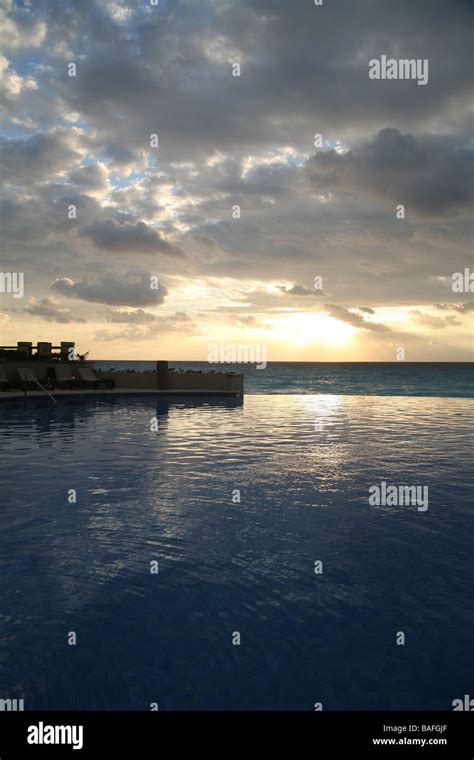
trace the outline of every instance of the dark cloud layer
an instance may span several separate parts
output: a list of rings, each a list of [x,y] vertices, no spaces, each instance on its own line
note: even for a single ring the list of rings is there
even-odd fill
[[[370,322],[360,315],[338,305],[328,303],[324,305],[324,310],[331,316],[340,321],[345,322],[359,328],[366,330],[378,332],[384,332],[390,330],[387,326],[379,322]]]
[[[108,309],[105,316],[107,322],[119,324],[138,325],[151,325],[158,326],[162,329],[174,330],[178,330],[189,326],[192,321],[188,315],[182,312],[177,312],[171,315],[157,315],[142,309],[138,309],[131,311],[125,311]]]
[[[394,210],[399,203],[405,206],[406,214],[415,213],[438,218],[444,215],[468,213],[474,198],[474,149],[446,143],[442,138],[416,138],[410,134],[402,134],[399,130],[387,128],[379,132],[374,139],[342,155],[333,150],[319,153],[308,162],[307,175],[312,188],[324,192],[345,192],[357,195],[364,195],[375,202],[380,201],[391,204]]]
[[[49,322],[53,322],[63,324],[75,323],[80,322],[85,322],[85,320],[73,315],[72,311],[59,305],[51,298],[45,297],[38,303],[33,303],[24,310],[29,315],[43,319]]]
[[[471,42],[469,30],[471,14],[468,3],[427,2],[420,0],[394,3],[389,0],[334,0],[317,9],[312,2],[277,0],[243,0],[221,3],[208,0],[198,4],[177,0],[150,10],[128,2],[126,7],[137,10],[127,25],[113,24],[102,3],[87,3],[87,11],[44,2],[38,6],[49,21],[51,37],[60,38],[68,24],[71,46],[79,45],[87,30],[88,47],[94,54],[78,64],[78,75],[73,81],[64,74],[59,84],[62,98],[107,134],[111,144],[120,145],[140,154],[150,134],[159,130],[165,158],[218,149],[225,152],[272,144],[310,145],[315,131],[347,131],[351,129],[376,131],[389,123],[399,128],[427,123],[440,113],[450,114],[469,94],[468,78],[459,76],[459,65],[465,65]],[[422,90],[413,82],[369,81],[368,60],[383,53],[430,59],[430,84]],[[231,64],[235,60],[242,64],[241,78],[232,78]]]
[[[321,290],[312,290],[298,284],[296,284],[290,287],[280,286],[279,285],[279,289],[286,295],[291,296],[300,296],[321,297],[323,294]]]
[[[133,270],[125,273],[111,272],[97,276],[95,280],[83,281],[74,281],[68,278],[57,279],[51,286],[54,291],[68,297],[90,302],[114,305],[141,306],[159,305],[164,302],[167,292],[166,287],[162,286],[157,290],[150,288],[150,280],[151,276],[149,272],[138,270]]]
[[[232,303],[246,302],[255,313],[238,316],[240,327],[250,329],[261,324],[255,317],[284,299],[284,308],[315,308],[311,297],[325,297],[327,313],[368,333],[394,335],[375,318],[378,305],[413,306],[413,322],[428,328],[419,304],[452,310],[442,318],[468,320],[471,309],[465,296],[452,306],[451,273],[472,265],[470,209],[473,201],[471,121],[472,93],[471,61],[473,5],[463,0],[326,0],[320,8],[309,0],[161,0],[157,7],[141,0],[37,0],[33,3],[0,1],[9,23],[0,27],[1,56],[0,113],[5,121],[0,137],[1,217],[4,240],[2,268],[25,272],[29,298],[28,316],[59,321],[73,317],[65,305],[50,299],[50,284],[56,298],[137,309],[108,311],[106,321],[126,320],[141,336],[157,327],[144,310],[162,304],[168,292],[149,289],[151,261],[166,276],[233,281]],[[370,80],[368,60],[381,56],[429,59],[429,82],[422,88],[414,81]],[[229,297],[213,305],[194,304],[197,311],[219,313],[228,310]],[[406,220],[395,219],[395,206],[406,207]],[[231,76],[234,62],[241,63],[241,77]],[[70,61],[77,65],[77,77],[67,76]],[[314,277],[322,277],[323,290],[314,290]],[[159,135],[159,147],[151,147],[150,135]],[[322,146],[315,149],[314,134],[322,135]],[[240,219],[231,216],[234,205],[240,205]],[[67,215],[71,205],[77,209],[73,219]]]
[[[62,130],[57,132],[38,134],[23,140],[14,140],[0,139],[0,178],[5,182],[19,183],[23,181],[50,180],[70,167],[79,163],[82,154],[74,146],[74,133]]]
[[[111,219],[96,222],[84,230],[84,234],[88,235],[94,242],[97,247],[116,252],[131,252],[154,253],[158,252],[174,256],[181,255],[180,249],[164,240],[159,231],[140,221],[135,223],[125,221],[121,223]]]

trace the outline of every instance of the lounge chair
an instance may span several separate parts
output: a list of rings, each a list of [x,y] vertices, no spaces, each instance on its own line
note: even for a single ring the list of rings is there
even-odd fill
[[[4,390],[8,387],[9,383],[4,366],[0,364],[0,390]]]
[[[114,380],[104,379],[99,378],[91,367],[82,367],[78,368],[78,373],[79,377],[82,382],[83,388],[87,388],[87,385],[92,386],[92,388],[100,388],[101,386],[107,388],[114,388]]]
[[[55,376],[55,386],[66,388],[66,387],[73,388],[77,383],[70,366],[66,364],[58,364],[54,366]]]
[[[37,389],[37,384],[38,380],[35,373],[31,368],[19,367],[17,371],[22,389],[26,386],[26,387],[30,388]]]

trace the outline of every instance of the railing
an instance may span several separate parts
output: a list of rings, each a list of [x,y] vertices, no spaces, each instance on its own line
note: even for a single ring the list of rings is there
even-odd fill
[[[35,383],[43,392],[47,394],[54,404],[58,403],[51,393],[40,383],[36,377],[28,373],[24,378],[24,394],[27,399],[27,389],[28,379]]]

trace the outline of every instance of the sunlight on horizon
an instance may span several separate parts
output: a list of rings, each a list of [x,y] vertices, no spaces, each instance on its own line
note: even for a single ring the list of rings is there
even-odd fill
[[[267,322],[272,325],[273,335],[291,344],[302,346],[316,341],[334,345],[347,343],[357,331],[355,327],[322,313],[311,313],[288,314],[283,317],[272,318]]]

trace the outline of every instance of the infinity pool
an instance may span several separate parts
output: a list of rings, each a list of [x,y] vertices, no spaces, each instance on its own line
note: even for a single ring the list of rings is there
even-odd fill
[[[25,698],[25,709],[150,709],[151,702],[163,709],[312,709],[316,701],[328,709],[451,709],[452,700],[472,690],[469,631],[472,620],[471,540],[468,533],[473,493],[471,480],[474,399],[251,395],[240,405],[236,401],[182,402],[121,399],[62,402],[52,408],[42,404],[0,406],[0,431],[2,508],[0,614],[0,698]],[[368,506],[368,488],[381,482],[429,486],[429,509]],[[405,646],[396,645],[397,632],[405,633]],[[322,561],[323,574],[314,574],[314,562]],[[76,633],[76,646],[68,645],[68,633]],[[158,573],[149,572],[153,561],[158,561]],[[149,429],[156,416],[158,433]],[[239,632],[240,646],[231,642]]]

